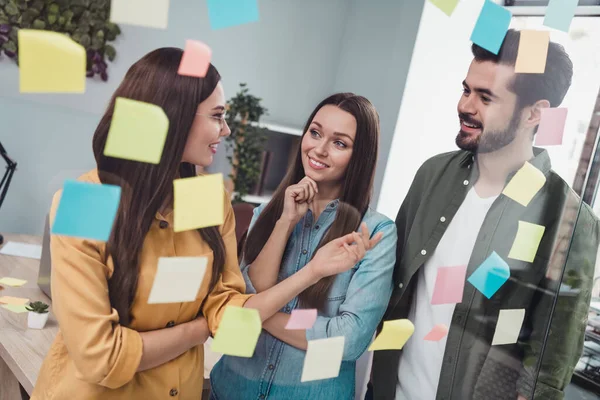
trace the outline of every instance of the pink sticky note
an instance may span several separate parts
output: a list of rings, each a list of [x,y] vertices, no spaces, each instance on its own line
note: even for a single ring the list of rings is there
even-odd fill
[[[445,337],[446,336],[448,332],[448,328],[446,325],[442,324],[437,324],[439,325],[434,326],[432,330],[424,337],[424,340],[429,341],[438,341]]]
[[[462,301],[466,274],[467,266],[455,266],[453,267],[442,267],[438,268],[435,286],[431,302],[432,305],[449,304],[459,303]]]
[[[191,40],[187,40],[184,53],[182,57],[178,72],[178,74],[188,76],[197,77],[201,78],[205,76],[208,70],[212,54],[212,50],[205,44],[199,41]]]
[[[565,126],[568,110],[567,108],[546,108],[541,110],[541,119],[535,141],[535,145],[542,146],[561,145],[562,143]]]
[[[292,312],[285,329],[291,330],[308,329],[312,328],[316,320],[317,316],[317,309],[296,309],[291,311]]]

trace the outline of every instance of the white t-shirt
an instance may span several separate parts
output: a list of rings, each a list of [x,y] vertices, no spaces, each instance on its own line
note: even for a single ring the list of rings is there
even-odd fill
[[[450,326],[456,304],[430,305],[439,266],[446,267],[468,265],[478,234],[486,215],[497,196],[483,199],[471,188],[448,227],[431,257],[418,272],[417,288],[414,294],[408,319],[412,321],[415,327],[414,333],[404,346],[399,366],[396,400],[433,400],[436,396],[442,362],[446,344],[446,337],[437,342],[422,340],[436,324],[444,324]]]

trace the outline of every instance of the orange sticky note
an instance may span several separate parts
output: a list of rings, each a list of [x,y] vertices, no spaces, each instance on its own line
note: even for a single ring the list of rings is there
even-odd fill
[[[546,108],[541,110],[541,120],[538,129],[538,131],[535,136],[535,145],[538,146],[562,145],[568,110],[567,108]]]
[[[4,297],[0,297],[0,303],[5,304],[19,305],[26,304],[30,301],[26,298],[22,298],[7,296],[2,296]]]
[[[209,46],[199,41],[191,40],[187,40],[186,43],[184,53],[182,57],[178,72],[179,75],[182,75],[202,78],[206,75],[211,61],[212,51]]]
[[[448,331],[448,327],[444,324],[439,324],[435,326],[434,326],[430,332],[424,337],[424,340],[429,341],[438,341],[445,337],[447,335]]]
[[[515,69],[515,73],[544,73],[545,71],[547,57],[550,37],[549,36],[549,31],[522,30],[520,33],[520,40],[518,50],[518,55],[516,60]]]

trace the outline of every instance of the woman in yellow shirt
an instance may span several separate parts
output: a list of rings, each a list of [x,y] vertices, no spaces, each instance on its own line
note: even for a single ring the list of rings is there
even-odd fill
[[[177,233],[173,232],[172,190],[174,178],[195,176],[195,166],[205,167],[211,164],[221,138],[231,133],[224,119],[225,98],[218,71],[211,65],[204,79],[177,75],[183,51],[173,48],[163,48],[151,52],[132,66],[116,91],[94,134],[93,147],[97,168],[81,177],[81,181],[120,185],[122,190],[119,208],[108,243],[53,234],[51,241],[53,309],[59,323],[60,330],[42,366],[32,399],[82,399],[200,399],[203,383],[203,344],[209,335],[214,335],[226,306],[240,306],[257,309],[264,322],[294,297],[324,277],[348,270],[381,239],[381,234],[370,240],[365,226],[362,235],[353,233],[331,242],[319,250],[309,265],[281,283],[256,295],[244,295],[245,285],[240,272],[236,252],[235,222],[229,196],[224,192],[225,218],[224,225]],[[117,96],[155,104],[162,107],[171,122],[160,163],[156,165],[108,157],[103,153]],[[185,257],[203,256],[209,259],[205,278],[194,302],[168,304],[147,304],[160,257]],[[54,196],[51,214],[52,221],[60,199],[60,192]]]

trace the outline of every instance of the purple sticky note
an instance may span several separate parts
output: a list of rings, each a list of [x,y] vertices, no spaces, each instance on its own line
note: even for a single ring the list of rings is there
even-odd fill
[[[545,146],[560,145],[562,144],[568,110],[567,108],[546,108],[541,110],[541,121],[536,136],[535,145],[540,146]]]
[[[291,330],[295,330],[310,329],[314,324],[316,320],[317,316],[317,309],[296,309],[291,311],[292,312],[287,324],[286,323],[285,329]]]
[[[431,302],[432,305],[449,304],[461,303],[462,302],[467,266],[454,266],[452,267],[442,267],[438,268],[434,290]]]

